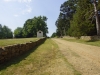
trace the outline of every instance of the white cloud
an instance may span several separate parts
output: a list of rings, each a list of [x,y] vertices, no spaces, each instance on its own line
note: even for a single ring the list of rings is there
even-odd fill
[[[22,12],[23,16],[24,15],[28,13],[31,13],[32,12],[32,8],[29,8],[24,10]]]
[[[32,9],[29,5],[25,5],[27,6],[27,10],[25,10],[29,13],[33,12],[32,11]]]
[[[33,12],[32,11],[32,8],[28,5],[26,5],[26,10],[25,8],[22,12],[23,15],[29,13]]]
[[[8,2],[12,1],[14,0],[5,0],[3,1]]]
[[[25,1],[25,3],[29,2],[29,3],[33,0],[3,0],[6,2],[16,1],[17,2],[24,3]]]
[[[16,14],[14,16],[16,17],[20,16]]]
[[[17,14],[15,13],[16,14],[12,16],[17,17],[20,15],[24,15],[32,12],[32,7],[30,6],[30,2],[33,0],[3,0],[6,2],[13,2],[11,1],[15,2],[24,3],[22,7],[20,7],[17,11],[19,12]]]
[[[28,8],[26,11],[29,13],[33,12],[32,11],[32,8]]]
[[[18,2],[27,2],[25,3],[30,2],[31,2],[31,0],[18,0]]]

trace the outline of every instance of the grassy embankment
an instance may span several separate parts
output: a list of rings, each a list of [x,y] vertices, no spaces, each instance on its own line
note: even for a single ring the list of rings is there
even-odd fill
[[[61,39],[68,41],[81,43],[91,45],[95,46],[99,46],[100,48],[100,40],[87,40],[75,39],[63,38]]]
[[[6,46],[9,45],[17,44],[24,43],[32,41],[35,41],[39,39],[37,38],[22,38],[20,39],[0,39],[0,47]]]
[[[69,62],[68,64],[67,58],[66,60],[62,54],[61,54],[57,45],[58,44],[56,44],[51,40],[49,39],[47,40],[40,46],[21,56],[16,58],[11,61],[7,62],[8,63],[2,64],[0,66],[0,75],[81,75],[78,71],[77,72]]]

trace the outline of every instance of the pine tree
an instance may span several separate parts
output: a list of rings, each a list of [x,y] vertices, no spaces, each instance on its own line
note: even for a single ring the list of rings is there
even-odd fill
[[[95,25],[93,24],[92,23],[90,19],[89,18],[90,14],[92,13],[88,11],[92,11],[90,10],[94,8],[93,7],[90,1],[88,0],[79,0],[77,6],[76,12],[74,16],[72,21],[71,22],[71,26],[69,30],[69,35],[73,36],[78,37],[85,35],[92,35],[93,30],[95,33]]]
[[[67,1],[66,1],[62,4],[61,4],[59,17],[58,18],[55,24],[56,24],[57,29],[57,33],[60,37],[61,36],[65,35],[65,37],[70,26],[70,21],[73,17],[74,12],[75,14],[77,4],[77,0],[69,0]],[[58,34],[58,32],[59,32],[59,33]]]

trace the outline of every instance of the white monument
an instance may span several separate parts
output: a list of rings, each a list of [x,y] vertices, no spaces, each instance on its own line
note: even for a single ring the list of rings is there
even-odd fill
[[[39,38],[43,37],[43,33],[40,29],[37,33],[37,38]]]

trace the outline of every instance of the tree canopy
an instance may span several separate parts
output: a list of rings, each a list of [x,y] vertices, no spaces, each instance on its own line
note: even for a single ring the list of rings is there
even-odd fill
[[[36,37],[37,33],[37,31],[41,30],[42,32],[43,30],[43,35],[46,36],[48,36],[46,34],[48,33],[48,29],[46,21],[47,21],[47,17],[43,16],[37,16],[39,17],[35,17],[31,19],[26,20],[24,24],[23,28],[17,27],[19,28],[15,29],[14,34],[16,38],[27,37]]]
[[[100,31],[100,0],[68,0],[66,1],[62,4],[61,4],[59,17],[58,18],[56,22],[55,21],[56,28],[57,26],[56,35],[59,36],[64,36],[68,35],[76,37],[84,36],[87,35],[87,36],[90,35],[88,36],[95,35],[99,35]]]
[[[91,13],[92,12],[88,12],[91,11],[91,10],[93,7],[90,1],[88,0],[83,0],[85,1],[81,0],[79,1],[78,2],[76,12],[74,15],[73,20],[72,19],[70,23],[72,24],[70,24],[69,35],[77,37],[88,35],[92,35],[96,34],[92,32],[94,31],[95,33],[96,29],[95,31],[95,26],[91,21],[89,18],[89,17]]]
[[[54,32],[51,36],[52,38],[55,37],[56,37],[56,33]]]
[[[77,0],[69,0],[67,1],[66,1],[62,4],[61,4],[59,17],[58,18],[55,24],[57,28],[57,30],[56,31],[58,36],[61,36],[66,35],[68,30],[70,26],[70,21],[73,17],[74,12],[75,14],[76,8],[77,4],[76,6]]]
[[[6,25],[2,26],[0,23],[0,39],[11,38],[13,38],[13,33],[10,28],[9,29]]]
[[[18,38],[22,38],[23,37],[22,34],[22,29],[24,28],[18,27],[14,30],[14,37]]]

